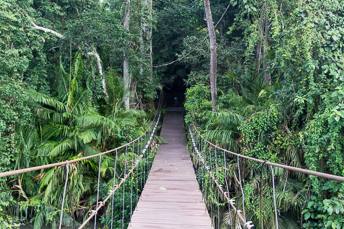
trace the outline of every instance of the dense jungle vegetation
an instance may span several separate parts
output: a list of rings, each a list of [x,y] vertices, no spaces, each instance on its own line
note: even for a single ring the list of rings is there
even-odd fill
[[[217,112],[212,111],[211,97],[208,80],[209,48],[202,38],[206,36],[201,16],[194,32],[184,38],[181,54],[185,63],[192,69],[186,81],[188,85],[185,107],[188,112],[186,119],[189,123],[197,122],[207,139],[235,152],[262,159],[339,175],[344,175],[344,11],[344,1],[311,1],[251,0],[249,1],[230,1],[228,12],[217,28],[218,52],[218,89]],[[344,228],[344,185],[334,182],[293,173],[277,170],[278,183],[277,196],[280,223],[286,228],[335,228]],[[244,165],[244,188],[246,200],[246,212],[258,228],[273,228],[274,220],[271,199],[271,182],[268,169],[264,170],[259,164],[248,163]],[[228,1],[211,1],[215,22],[228,5]],[[257,196],[262,196],[263,201],[257,201]],[[240,199],[236,202],[240,205]]]
[[[149,58],[149,38],[147,34],[151,29],[152,20],[149,15],[150,9],[148,5],[143,5],[139,2],[127,3],[118,1],[68,0],[54,1],[0,0],[0,7],[0,148],[0,170],[5,171],[72,159],[98,153],[116,147],[132,140],[147,130],[151,116],[155,113],[153,105],[156,85],[151,79],[152,75]],[[64,168],[57,168],[0,180],[0,228],[16,228],[21,224],[31,224],[36,228],[41,228],[45,225],[56,227],[60,197],[63,181]],[[97,161],[87,163],[82,163],[72,169],[68,193],[73,193],[73,200],[70,200],[70,215],[65,215],[65,225],[73,225],[73,220],[79,220],[86,216],[88,209],[95,204],[95,190],[97,174]],[[122,77],[122,68],[123,56],[130,60],[130,87],[126,89]],[[110,182],[109,173],[113,159],[109,156],[102,160],[102,178]],[[124,28],[122,20],[123,13],[132,11],[132,19],[130,23],[130,30]],[[130,94],[131,105],[124,104],[126,94]]]
[[[71,159],[114,148],[139,136],[147,129],[154,114],[154,104],[163,88],[168,88],[168,96],[175,96],[182,100],[185,87],[186,124],[196,123],[207,139],[227,149],[257,158],[344,176],[344,0],[210,0],[217,44],[217,98],[212,96],[209,77],[210,48],[203,1],[197,0],[48,0],[0,0],[0,172]],[[276,169],[276,181],[280,224],[282,228],[344,228],[344,184]],[[59,190],[53,188],[54,184],[62,183],[62,169],[57,168],[15,178],[0,178],[0,228],[16,228],[27,223],[38,229],[47,224],[54,228],[58,216]],[[245,163],[243,176],[246,214],[258,228],[274,228],[269,172],[257,164]],[[64,221],[72,224],[78,222],[95,201],[94,187],[97,175],[96,162],[80,164],[73,169],[69,190],[73,195],[73,205],[68,206],[70,213]],[[111,157],[103,161],[102,178],[109,183],[107,172]],[[234,179],[232,173],[226,179]],[[233,186],[234,193],[240,187]]]

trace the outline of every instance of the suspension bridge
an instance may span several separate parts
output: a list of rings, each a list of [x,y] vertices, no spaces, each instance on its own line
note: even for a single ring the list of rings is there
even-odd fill
[[[139,202],[133,215],[129,228],[162,228],[160,225],[164,228],[211,228],[211,221],[205,204],[202,199],[202,195],[197,182],[190,156],[187,154],[184,133],[182,112],[175,110],[170,110],[165,116],[163,123],[161,135],[167,143],[161,146],[159,151],[154,161],[149,177],[145,186]]]
[[[4,172],[0,173],[0,177],[11,177],[20,196],[20,176],[24,174],[30,174],[34,177],[49,169],[57,169],[61,171],[63,176],[56,177],[55,188],[61,191],[56,208],[55,227],[60,228],[129,228],[133,229],[150,228],[223,228],[223,224],[228,228],[255,228],[245,210],[246,202],[244,189],[243,168],[244,163],[256,163],[270,173],[270,182],[272,191],[273,227],[279,229],[279,213],[276,192],[276,184],[275,173],[276,169],[282,169],[286,171],[344,183],[344,177],[324,173],[272,162],[246,156],[222,148],[206,140],[195,125],[190,126],[185,130],[183,123],[183,111],[176,109],[168,109],[162,122],[160,112],[155,117],[149,130],[141,136],[117,148],[96,154],[61,162]],[[93,188],[94,196],[94,201],[80,208],[85,210],[78,212],[78,219],[70,223],[66,216],[75,214],[76,208],[73,204],[73,193],[71,193],[71,177],[75,175],[78,164],[86,162],[93,165],[98,175]],[[161,134],[166,143],[159,146],[155,138],[162,123]],[[105,158],[110,160],[106,160],[106,167],[111,169],[110,175],[103,172]],[[51,224],[41,228],[52,228]]]

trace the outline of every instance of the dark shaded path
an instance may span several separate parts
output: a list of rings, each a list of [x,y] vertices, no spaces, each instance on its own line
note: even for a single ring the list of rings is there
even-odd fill
[[[132,218],[129,228],[135,229],[148,228],[160,228],[173,229],[192,228],[207,229],[211,228],[211,221],[202,198],[202,195],[197,182],[190,156],[186,150],[182,112],[170,110],[165,116],[162,129],[162,137],[166,140],[168,144],[161,145],[160,149],[154,161],[149,177]]]

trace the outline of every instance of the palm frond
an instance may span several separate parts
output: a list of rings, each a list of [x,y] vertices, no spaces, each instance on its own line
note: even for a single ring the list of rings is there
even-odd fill
[[[62,138],[71,136],[72,134],[73,129],[71,126],[58,123],[50,123],[48,124],[43,126],[42,131],[42,137],[45,139],[54,139],[58,140]]]
[[[98,127],[102,128],[104,132],[116,134],[117,133],[120,131],[119,127],[115,122],[108,118],[95,113],[93,114],[87,114],[76,118],[77,125],[81,126],[83,128]]]
[[[63,123],[67,122],[72,118],[73,114],[68,112],[57,112],[54,110],[49,109],[45,107],[41,107],[37,109],[37,117],[45,121],[51,122],[54,123]]]
[[[97,139],[97,132],[93,130],[89,129],[88,130],[82,131],[82,132],[78,134],[78,138],[80,139],[83,144],[87,144],[92,142],[93,141]]]
[[[238,127],[244,118],[239,114],[233,111],[226,110],[221,112],[211,113],[210,117],[206,125],[205,137],[211,141],[215,142],[233,150],[237,149],[237,141],[236,143],[238,132]]]
[[[59,155],[63,155],[66,151],[73,149],[75,149],[75,142],[70,139],[67,139],[57,143],[48,154],[48,156],[55,157]]]
[[[28,93],[29,96],[37,103],[45,107],[56,110],[56,111],[63,112],[67,109],[66,108],[65,104],[51,97],[33,90],[29,90]]]

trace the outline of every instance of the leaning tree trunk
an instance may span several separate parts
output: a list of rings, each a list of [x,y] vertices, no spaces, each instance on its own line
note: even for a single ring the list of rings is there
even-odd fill
[[[127,110],[130,108],[130,93],[131,77],[129,67],[129,49],[128,40],[124,51],[123,70],[123,74],[124,92],[123,99],[124,105]],[[130,29],[129,24],[130,26],[130,16],[131,4],[130,0],[126,0],[126,5],[124,17],[123,26],[125,31],[129,33]]]
[[[107,85],[106,80],[103,69],[102,62],[102,61],[99,54],[96,49],[97,48],[93,48],[93,50],[94,51],[86,53],[90,56],[92,56],[94,57],[96,61],[99,74],[101,78],[103,90],[104,96],[105,94],[105,98],[107,101],[109,97],[107,89]]]
[[[212,111],[215,112],[216,110],[217,90],[217,46],[215,28],[212,15],[210,4],[210,0],[204,0],[204,3],[206,18],[208,30],[210,45],[210,81],[211,93]]]

